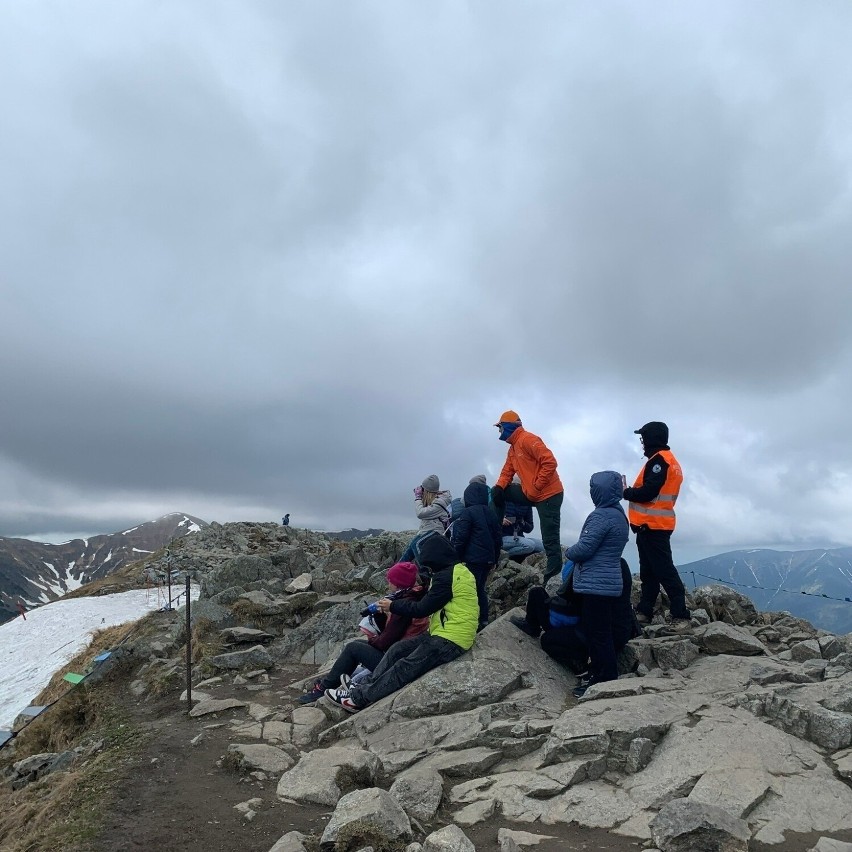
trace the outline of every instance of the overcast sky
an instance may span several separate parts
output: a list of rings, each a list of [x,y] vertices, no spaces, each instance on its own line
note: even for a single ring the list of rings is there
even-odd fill
[[[632,480],[643,461],[635,429],[652,418],[666,421],[685,476],[674,548],[852,543],[852,62],[852,4],[839,2],[428,2],[41,2],[6,0],[0,6],[0,357],[0,536],[110,532],[177,510],[211,521],[278,520],[287,511],[297,526],[413,528],[412,488],[431,472],[456,494],[479,472],[493,482],[507,453],[491,424],[511,407],[555,452],[564,486],[563,542],[574,542],[590,504],[587,481],[594,471],[615,468]]]

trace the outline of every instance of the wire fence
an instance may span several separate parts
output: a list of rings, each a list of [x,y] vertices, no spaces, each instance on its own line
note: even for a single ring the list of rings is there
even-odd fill
[[[0,730],[0,751],[8,745],[32,723],[65,698],[92,675],[99,671],[107,660],[111,659],[117,650],[139,630],[143,619],[140,618],[136,623],[114,647],[97,655],[82,675],[68,673],[63,677],[70,684],[68,689],[52,701],[44,705],[28,705],[17,716],[23,715],[28,717],[27,721],[17,729],[7,730]],[[174,609],[173,604],[177,604],[182,596],[186,598],[187,612],[187,684],[189,684],[189,673],[191,654],[190,614],[189,575],[186,575],[186,588],[164,606],[155,611],[166,612]]]
[[[774,588],[735,582],[731,580],[715,577],[694,571],[690,571],[693,581],[694,588],[697,588],[696,576],[716,581],[724,585],[758,590],[769,591],[775,593],[781,592],[790,594],[807,596],[841,602],[852,603],[852,597],[836,597],[822,593],[818,593],[801,590],[793,590],[780,587]]]

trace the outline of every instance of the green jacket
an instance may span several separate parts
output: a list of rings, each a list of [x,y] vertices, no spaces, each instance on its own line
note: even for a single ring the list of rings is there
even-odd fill
[[[433,572],[428,592],[420,601],[393,600],[389,610],[395,614],[409,616],[413,618],[430,616],[429,633],[455,643],[464,650],[468,650],[474,644],[479,620],[479,607],[475,580],[469,569],[459,563]]]

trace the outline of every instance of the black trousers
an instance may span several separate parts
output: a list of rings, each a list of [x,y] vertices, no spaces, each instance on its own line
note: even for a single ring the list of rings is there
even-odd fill
[[[424,633],[417,636],[399,641],[390,647],[371,675],[351,688],[350,696],[354,703],[360,707],[365,707],[396,691],[431,670],[460,656],[463,652],[462,648],[449,640]]]
[[[473,576],[475,580],[479,607],[479,625],[487,624],[489,616],[489,601],[486,589],[486,585],[489,572],[493,569],[494,564],[471,563],[465,562],[466,566]]]
[[[618,678],[615,645],[613,638],[613,610],[619,598],[584,594],[581,624],[589,648],[591,684],[613,680]]]
[[[359,664],[373,672],[385,653],[375,648],[365,640],[354,640],[346,644],[329,672],[320,680],[324,688],[333,688],[338,686],[341,674],[352,674]]]
[[[671,531],[649,529],[642,526],[636,534],[636,541],[639,558],[641,586],[641,597],[636,609],[651,619],[661,587],[665,590],[670,602],[670,611],[673,618],[689,618],[690,614],[685,601],[685,588],[674,564],[671,549]]]

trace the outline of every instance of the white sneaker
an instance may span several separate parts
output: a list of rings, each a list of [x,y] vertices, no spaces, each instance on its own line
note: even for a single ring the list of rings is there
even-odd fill
[[[341,687],[348,691],[350,688],[351,676],[345,673],[340,676],[339,683]]]

